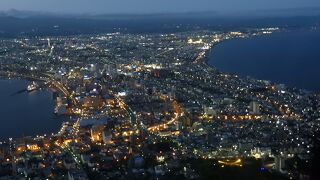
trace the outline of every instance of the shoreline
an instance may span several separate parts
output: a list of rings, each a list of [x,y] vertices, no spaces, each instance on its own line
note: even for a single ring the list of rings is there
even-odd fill
[[[47,131],[48,127],[53,127],[53,124],[47,126],[45,122],[44,123],[42,127],[34,127],[35,130],[40,128],[41,129],[46,129],[46,131],[42,133],[40,132],[35,132],[30,134],[26,132],[27,133],[23,133],[23,135],[19,134],[12,135],[8,135],[1,137],[0,138],[0,142],[4,142],[9,141],[7,140],[11,138],[14,139],[19,139],[24,137],[28,137],[45,136],[43,135],[51,136],[52,134],[56,134],[61,128],[63,124],[67,119],[68,121],[68,117],[64,116],[57,116],[54,112],[53,113],[55,104],[53,103],[53,108],[50,108],[50,112],[52,109],[52,113],[48,114],[48,118],[46,118],[42,121],[57,121],[58,122],[55,130],[53,130]],[[11,81],[20,81],[24,83],[26,83],[30,82],[29,80],[19,77],[7,78],[9,77],[0,76],[0,82],[5,82],[11,83]],[[10,122],[14,122],[14,124],[21,122],[19,121],[24,121],[22,116],[22,117],[15,118],[8,121]],[[55,93],[49,88],[45,89],[47,90],[38,90],[38,92],[43,91],[41,92],[51,93]],[[33,123],[32,121],[31,124],[38,123],[36,120],[44,119],[39,116],[39,118],[33,118],[30,120],[35,119]],[[23,96],[30,96],[30,93],[26,91]],[[4,127],[8,126],[5,124],[3,124],[3,128]],[[36,114],[36,112],[32,112],[32,114]],[[13,95],[17,92],[12,92]],[[34,106],[35,109],[38,106]],[[54,99],[51,101],[54,102]],[[11,115],[7,116],[10,117],[10,116]],[[21,113],[24,114],[26,113]]]
[[[212,60],[214,55],[215,55],[213,51],[214,51],[216,47],[215,46],[219,45],[222,43],[228,42],[230,40],[240,40],[255,39],[264,36],[249,36],[251,37],[239,38],[235,38],[231,39],[223,40],[214,45],[207,51],[205,56],[202,60],[201,63],[208,67],[212,68],[213,69],[220,73],[223,73],[232,75],[236,75],[242,78],[244,78],[248,77],[256,80],[263,81],[268,81],[272,83],[273,84],[284,84],[287,88],[301,90],[310,93],[320,94],[320,90],[311,89],[304,87],[299,87],[296,85],[290,85],[290,83],[282,81],[283,82],[277,82],[275,81],[271,78],[258,78],[257,76],[253,75],[244,75],[239,72],[228,72],[224,70],[220,69],[213,65],[214,64],[209,61],[213,62]],[[283,33],[298,32],[296,31],[282,31],[270,34],[271,36],[275,34]],[[320,31],[307,31],[310,32],[320,32]],[[300,32],[306,32],[304,31],[297,31]]]

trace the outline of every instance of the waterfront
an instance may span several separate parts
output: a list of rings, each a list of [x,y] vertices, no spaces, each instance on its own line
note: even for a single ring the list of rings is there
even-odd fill
[[[252,29],[247,32],[236,31],[226,32],[194,31],[174,34],[125,34],[119,33],[53,37],[44,38],[40,37],[2,40],[1,53],[0,75],[4,77],[18,77],[42,81],[33,86],[53,88],[59,95],[54,102],[51,91],[40,91],[17,93],[26,88],[28,83],[23,80],[6,80],[0,85],[3,104],[3,124],[5,136],[21,137],[28,135],[56,132],[61,125],[53,114],[53,106],[57,105],[58,112],[77,116],[78,120],[65,123],[56,136],[19,138],[0,142],[0,177],[15,179],[57,179],[79,173],[82,179],[117,179],[143,178],[148,179],[174,177],[201,179],[201,173],[192,163],[196,160],[207,162],[214,168],[233,166],[244,172],[253,158],[259,158],[256,164],[266,172],[278,172],[289,177],[299,171],[290,164],[300,162],[292,157],[311,157],[312,135],[318,131],[319,103],[320,95],[298,91],[265,82],[219,72],[203,63],[207,51],[218,43],[229,39],[256,36],[279,31],[277,27],[266,28]],[[287,166],[276,165],[283,160]]]
[[[320,48],[320,31],[297,31],[295,32],[284,32],[245,39],[234,39],[223,42],[214,47],[210,55],[209,64],[212,65],[222,71],[238,74],[244,76],[250,76],[257,79],[270,80],[277,83],[282,83],[287,85],[290,87],[295,87],[320,92],[319,73],[318,69],[320,65],[319,59],[320,55],[319,46]]]
[[[28,81],[24,80],[12,80],[0,79],[0,110],[1,118],[0,135],[1,139],[12,137],[17,137],[39,135],[56,132],[60,129],[62,121],[67,118],[62,117],[58,117],[53,114],[54,110],[54,102],[52,96],[52,92],[48,90],[39,90],[31,92],[18,92],[26,88]]]

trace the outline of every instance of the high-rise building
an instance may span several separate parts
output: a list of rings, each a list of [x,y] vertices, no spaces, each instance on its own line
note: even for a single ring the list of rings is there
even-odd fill
[[[93,142],[98,142],[103,141],[103,131],[105,127],[104,125],[96,125],[92,126],[90,133],[91,131],[91,138]]]
[[[51,47],[51,42],[49,37],[47,40],[47,44],[50,49]]]
[[[217,113],[216,109],[212,106],[208,106],[204,105],[203,108],[205,114],[211,116],[218,114]]]
[[[104,130],[102,134],[103,142],[107,144],[111,143],[112,141],[112,134],[110,130],[109,129],[105,129],[107,130]]]
[[[108,75],[112,77],[114,77],[117,73],[117,66],[114,64],[107,64],[105,65],[104,66],[104,70],[107,76]]]
[[[280,171],[278,172],[282,172],[285,166],[285,159],[284,158],[280,156],[276,156],[275,159],[275,170]]]
[[[251,113],[254,114],[259,114],[260,112],[260,107],[259,103],[255,102],[257,101],[252,101],[252,103],[251,101],[249,105]]]

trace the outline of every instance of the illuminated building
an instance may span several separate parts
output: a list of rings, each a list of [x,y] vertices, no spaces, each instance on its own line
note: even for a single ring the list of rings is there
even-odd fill
[[[250,107],[250,111],[254,114],[259,114],[260,112],[259,105],[256,101],[252,101],[252,103],[251,101],[249,105]]]
[[[210,116],[215,115],[217,114],[216,110],[213,108],[215,107],[209,106],[204,105],[203,107],[204,111],[205,114]]]
[[[112,135],[111,131],[107,129],[108,130],[103,131],[102,136],[103,142],[107,144],[111,143],[112,141]]]
[[[27,150],[34,151],[39,151],[40,149],[40,147],[36,144],[27,144]]]
[[[99,142],[103,140],[103,131],[105,127],[104,125],[96,125],[92,126],[90,133],[91,131],[91,140],[94,142]]]

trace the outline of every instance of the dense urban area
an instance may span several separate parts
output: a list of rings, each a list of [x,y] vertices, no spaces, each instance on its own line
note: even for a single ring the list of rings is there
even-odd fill
[[[0,179],[182,179],[193,179],[213,177],[217,179],[236,179],[234,175],[254,179],[262,178],[269,179],[308,179],[308,174],[299,168],[308,164],[312,156],[313,138],[319,127],[319,118],[320,98],[319,94],[288,87],[284,85],[222,72],[207,64],[208,55],[219,42],[234,38],[248,38],[282,31],[283,29],[273,28],[247,29],[232,32],[216,31],[196,31],[167,34],[158,33],[146,34],[128,34],[122,33],[5,39],[0,39],[0,76],[7,79],[14,78],[28,79],[30,83],[26,91],[37,91],[45,88],[52,90],[55,102],[54,112],[58,116],[68,116],[70,120],[63,123],[59,132],[48,135],[4,139],[0,143]]]

